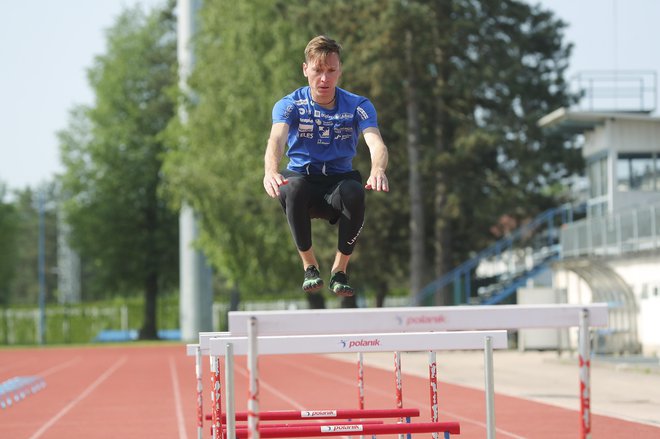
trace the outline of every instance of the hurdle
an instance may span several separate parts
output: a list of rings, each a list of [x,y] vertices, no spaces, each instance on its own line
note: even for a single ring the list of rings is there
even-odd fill
[[[590,392],[589,371],[590,363],[589,326],[607,326],[608,320],[607,304],[588,304],[582,305],[555,304],[551,305],[507,305],[393,308],[365,309],[272,311],[256,312],[229,312],[229,332],[222,333],[214,332],[200,333],[199,344],[187,345],[188,355],[194,355],[197,349],[204,355],[208,355],[208,342],[212,336],[247,335],[247,318],[255,315],[259,320],[261,333],[269,335],[282,335],[327,334],[349,332],[376,333],[383,332],[442,331],[547,328],[560,328],[579,327],[580,381],[581,418],[586,426],[590,426]],[[361,356],[358,353],[358,389],[359,407],[364,408],[363,379]],[[435,362],[434,353],[429,351],[429,373],[431,388],[435,378]],[[432,410],[437,410],[437,402],[432,405]]]
[[[583,305],[494,305],[472,306],[373,308],[281,311],[236,311],[228,313],[229,333],[233,336],[247,336],[247,321],[252,316],[258,317],[260,332],[270,336],[287,335],[339,334],[347,332],[370,333],[482,330],[507,330],[518,329],[579,327],[581,310],[588,310],[591,326],[608,326],[607,303]]]
[[[365,333],[376,332],[443,331],[551,328],[578,328],[578,362],[580,382],[579,396],[580,400],[580,425],[581,437],[585,438],[590,435],[591,427],[590,398],[590,366],[591,350],[589,332],[591,326],[608,326],[608,306],[605,302],[581,305],[563,304],[518,305],[486,305],[474,306],[373,308],[326,310],[295,310],[295,319],[291,319],[292,311],[230,312],[228,318],[229,330],[232,335],[247,335],[247,319],[254,315],[259,319],[261,331],[270,335],[285,335],[344,332],[348,327],[352,331]]]
[[[200,345],[208,346],[208,355],[213,356],[227,355],[227,347],[231,346],[234,355],[248,355],[248,369],[250,373],[250,392],[248,413],[257,414],[253,417],[248,417],[248,424],[251,431],[258,432],[259,411],[256,396],[258,392],[258,372],[256,366],[256,341],[250,342],[251,339],[258,340],[260,355],[278,354],[362,352],[425,351],[467,349],[490,349],[490,355],[492,359],[492,348],[505,349],[507,345],[507,331],[416,332],[401,333],[308,335],[286,336],[273,336],[261,335],[257,337],[256,332],[246,337],[235,337],[231,336],[215,337],[209,334],[200,337]],[[445,430],[437,430],[442,427],[439,422],[432,422],[415,432],[433,432],[444,431],[448,434],[452,429],[448,426],[442,426]],[[494,414],[494,398],[486,398],[490,405],[486,410]],[[364,433],[375,431],[386,432],[378,427],[370,427],[360,430]],[[226,419],[233,419],[236,415],[227,411]],[[486,381],[493,377],[492,372],[484,374]],[[486,391],[493,391],[492,383],[486,384]],[[407,432],[406,427],[399,426],[397,432]],[[234,431],[228,428],[228,436],[233,438]],[[227,401],[233,399],[233,395],[227,394]],[[486,367],[492,367],[492,362],[486,362]],[[493,431],[489,437],[494,437],[494,424]],[[313,430],[304,430],[311,434]],[[391,433],[395,430],[386,430]]]
[[[331,427],[340,426],[344,428],[343,426],[358,425],[382,425],[385,423],[380,420],[361,420],[359,423],[350,421],[341,422],[337,421],[330,423],[319,422],[309,423],[302,422],[298,423],[284,423],[263,425],[260,427],[262,431],[270,429],[288,429],[294,427]],[[248,431],[247,425],[236,426],[235,431],[236,432],[235,437],[240,437],[243,435],[247,435]],[[223,427],[223,432],[227,438],[227,429]]]
[[[40,391],[46,387],[46,382],[41,376],[16,376],[0,383],[0,409],[6,409],[23,400],[29,396]]]
[[[409,408],[404,408],[400,409],[374,409],[356,410],[348,409],[326,410],[278,410],[262,413],[259,419],[272,421],[295,420],[324,419],[350,419],[358,417],[362,417],[366,419],[393,417],[415,417],[420,415],[419,409]],[[235,412],[234,416],[237,421],[247,421],[249,412]],[[225,413],[221,416],[223,421],[227,420],[228,414]]]
[[[261,429],[257,435],[249,436],[249,431],[245,429],[237,431],[235,437],[242,439],[251,437],[256,439],[260,437],[267,438],[280,438],[301,437],[324,436],[342,436],[353,433],[368,434],[372,435],[381,434],[410,433],[429,433],[444,432],[448,434],[460,434],[460,425],[456,422],[437,422],[435,423],[401,424],[385,424],[381,425],[367,424],[337,425],[289,427],[285,429],[277,429],[273,428]]]

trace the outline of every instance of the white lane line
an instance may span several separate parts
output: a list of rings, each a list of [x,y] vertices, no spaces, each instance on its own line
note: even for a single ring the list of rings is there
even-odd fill
[[[187,439],[187,435],[185,427],[184,418],[181,400],[178,377],[177,375],[175,361],[174,363],[174,358],[170,356],[169,360],[172,383],[174,393],[175,409],[177,418],[177,422],[179,434],[179,439]]]
[[[76,405],[90,394],[113,373],[126,362],[127,358],[124,356],[118,360],[81,393],[48,421],[36,432],[28,439],[36,439],[40,437],[60,419]]]
[[[42,377],[45,377],[52,374],[57,372],[60,370],[70,366],[80,361],[81,361],[81,357],[75,357],[70,360],[45,370],[45,371],[39,373],[38,375]]]
[[[314,369],[308,369],[301,366],[294,362],[282,359],[282,361],[291,367],[297,368],[303,371],[313,373],[323,378],[333,380],[345,385],[356,386],[356,382],[332,374],[328,374]],[[458,420],[476,425],[486,429],[486,425],[484,422],[470,418],[465,417],[449,411],[441,407],[440,411]],[[497,432],[512,438],[515,439],[528,439],[513,433],[496,427]],[[370,392],[378,394],[385,397],[389,397],[393,395],[378,388],[375,389],[370,389]],[[424,402],[417,401],[411,398],[405,398],[409,401],[418,406],[423,406],[428,403],[428,401]]]
[[[303,410],[310,409],[305,407],[296,401],[290,398],[270,385],[262,379],[260,379],[259,385],[281,399],[289,404],[298,410]],[[247,378],[248,376],[248,370],[236,365],[233,367],[235,367],[241,375]],[[347,439],[351,438],[351,436],[339,436],[342,438]],[[318,422],[323,422],[328,420],[315,420]]]

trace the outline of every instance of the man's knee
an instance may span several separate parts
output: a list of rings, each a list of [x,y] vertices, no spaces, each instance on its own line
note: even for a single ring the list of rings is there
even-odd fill
[[[286,210],[286,206],[299,202],[307,203],[310,196],[310,190],[309,183],[302,178],[289,178],[288,183],[280,187],[279,201]]]
[[[344,207],[350,210],[357,209],[363,209],[365,201],[365,192],[364,188],[360,182],[353,180],[347,180],[342,182],[339,189],[341,199]]]

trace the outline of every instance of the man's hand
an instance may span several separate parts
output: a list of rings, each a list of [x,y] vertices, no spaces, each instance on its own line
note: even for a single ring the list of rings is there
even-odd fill
[[[280,195],[279,187],[289,182],[278,171],[278,166],[283,155],[287,137],[288,136],[289,126],[285,123],[273,123],[267,145],[264,160],[264,177],[263,182],[264,188],[270,197],[275,198]]]
[[[387,177],[384,171],[381,170],[377,171],[373,171],[369,177],[365,186],[365,189],[370,190],[389,192],[389,185]]]
[[[279,187],[288,183],[288,180],[284,178],[281,174],[275,172],[273,173],[267,173],[264,177],[263,182],[264,188],[268,194],[272,198],[277,198],[280,194]]]
[[[371,190],[389,192],[389,183],[385,172],[388,164],[388,151],[377,128],[373,127],[368,127],[363,132],[364,138],[370,151],[371,159],[371,172],[364,189]]]

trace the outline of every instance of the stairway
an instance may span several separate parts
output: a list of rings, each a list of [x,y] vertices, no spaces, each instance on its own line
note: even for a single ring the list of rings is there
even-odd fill
[[[583,206],[563,205],[548,210],[540,214],[528,223],[522,226],[437,279],[427,285],[413,297],[412,304],[416,306],[425,305],[434,305],[434,297],[437,292],[450,287],[453,292],[453,301],[454,305],[467,304],[497,304],[509,299],[514,293],[530,279],[535,277],[550,268],[551,264],[561,258],[559,239],[559,230],[562,225],[573,222],[576,215],[584,215]]]

